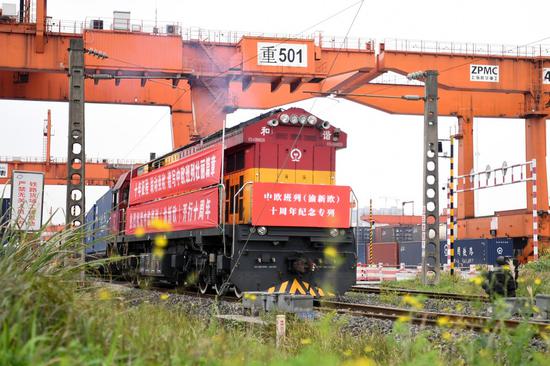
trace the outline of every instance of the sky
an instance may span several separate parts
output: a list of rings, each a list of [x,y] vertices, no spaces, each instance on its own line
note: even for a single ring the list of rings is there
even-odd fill
[[[516,1],[469,1],[404,1],[365,1],[357,14],[358,1],[238,1],[113,1],[97,0],[92,2],[48,0],[48,13],[53,19],[86,20],[96,17],[110,18],[114,10],[131,12],[131,19],[155,20],[155,6],[159,21],[176,21],[185,28],[244,31],[272,34],[297,34],[308,28],[308,34],[318,30],[325,36],[344,36],[357,13],[356,19],[349,33],[350,38],[374,39],[378,41],[389,39],[431,40],[516,45],[527,44],[550,36],[546,19],[550,9],[550,2],[524,0],[519,7]],[[422,198],[422,116],[392,115],[347,101],[317,98],[295,104],[326,120],[348,133],[348,148],[339,152],[337,158],[337,184],[350,185],[358,196],[360,206],[365,206],[372,197],[375,208],[394,205],[400,207],[402,201],[415,201],[415,213],[420,215]],[[86,104],[86,149],[88,158],[99,158],[147,160],[151,151],[161,154],[171,150],[171,133],[168,107]],[[0,100],[0,156],[42,156],[42,131],[47,109],[52,109],[53,129],[52,156],[66,157],[67,141],[68,105],[64,103]],[[475,137],[475,168],[484,170],[486,166],[499,167],[506,160],[508,164],[525,161],[524,121],[512,119],[478,119],[474,121]],[[480,191],[477,195],[476,215],[488,215],[496,211],[525,207],[525,185],[518,185]],[[64,223],[62,212],[65,202],[65,188],[61,186],[47,186],[45,194],[45,218],[51,212],[57,212],[53,222]],[[259,110],[239,110],[226,117],[229,126],[260,114]],[[451,129],[457,124],[453,117],[439,117],[439,138],[447,138]],[[86,187],[87,209],[106,191],[106,187]],[[440,160],[440,186],[448,179],[448,160]],[[325,22],[320,22],[352,4],[357,5]],[[441,191],[439,207],[446,207],[446,193]]]

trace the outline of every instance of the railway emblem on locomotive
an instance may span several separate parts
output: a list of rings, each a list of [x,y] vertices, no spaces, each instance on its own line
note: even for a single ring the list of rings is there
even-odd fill
[[[302,156],[302,151],[297,148],[295,148],[290,151],[290,157],[292,162],[298,162],[301,160]]]

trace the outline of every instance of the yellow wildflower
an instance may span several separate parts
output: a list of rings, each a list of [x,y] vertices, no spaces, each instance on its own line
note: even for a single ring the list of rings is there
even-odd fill
[[[452,335],[448,332],[444,332],[443,334],[442,332],[442,338],[447,341],[450,341],[452,339]]]
[[[542,282],[543,281],[539,278],[537,278],[534,280],[534,284],[536,285],[540,285]]]
[[[346,361],[347,362],[342,363],[343,366],[375,366],[377,363],[373,360],[369,358],[365,357],[355,359]]]
[[[100,300],[105,301],[103,300],[108,300],[112,298],[111,292],[108,290],[104,288],[102,288],[97,291],[97,296],[99,299]]]
[[[471,277],[469,281],[477,285],[481,285],[483,282],[483,278],[480,276],[476,276],[472,278]]]
[[[169,298],[169,294],[164,293],[160,295],[160,299],[163,300],[167,300]]]
[[[333,247],[327,247],[324,249],[324,253],[325,257],[332,258],[336,258],[337,256],[337,250]]]
[[[311,339],[309,338],[303,338],[305,339],[301,339],[300,343],[303,345],[308,345],[312,343]]]
[[[244,296],[246,300],[247,299],[248,299],[252,301],[255,301],[257,297],[255,294],[247,293],[246,292]]]
[[[154,257],[161,258],[164,256],[164,249],[158,247],[154,247],[152,253]]]
[[[145,228],[141,227],[137,227],[135,231],[135,236],[138,237],[143,237],[145,234]]]
[[[155,246],[160,248],[164,248],[167,246],[168,242],[166,236],[162,235],[157,235],[154,240]]]
[[[409,316],[405,315],[403,316],[399,316],[397,320],[397,321],[402,323],[409,322],[412,318]]]
[[[407,295],[403,296],[403,302],[417,309],[421,309],[423,306],[419,299],[410,295]]]
[[[449,318],[446,316],[441,316],[443,317],[439,317],[436,322],[438,326],[439,326],[443,327],[448,325],[449,323]]]

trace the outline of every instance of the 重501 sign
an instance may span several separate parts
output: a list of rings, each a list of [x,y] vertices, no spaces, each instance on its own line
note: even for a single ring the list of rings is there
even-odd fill
[[[258,65],[267,66],[278,66],[301,67],[308,67],[308,52],[306,44],[271,43],[269,42],[257,42],[257,60]]]
[[[266,183],[254,183],[252,197],[252,224],[256,226],[294,226],[337,228],[346,228],[350,226],[350,187],[344,186],[298,184]]]

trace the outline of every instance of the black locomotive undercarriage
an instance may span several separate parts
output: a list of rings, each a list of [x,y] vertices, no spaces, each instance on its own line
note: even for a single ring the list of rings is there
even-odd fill
[[[352,229],[339,229],[334,237],[335,231],[323,228],[269,227],[264,235],[259,235],[264,231],[249,225],[236,225],[234,231],[232,226],[225,227],[225,243],[219,229],[210,229],[174,232],[158,234],[147,234],[140,238],[133,236],[118,236],[110,249],[109,253],[129,258],[119,267],[120,271],[136,280],[152,280],[178,286],[196,286],[203,292],[212,289],[220,294],[233,290],[238,293],[245,291],[277,291],[312,294],[317,295],[325,293],[343,293],[356,282],[356,246]],[[165,235],[169,242],[162,250],[161,256],[155,247],[155,238],[159,235]]]

